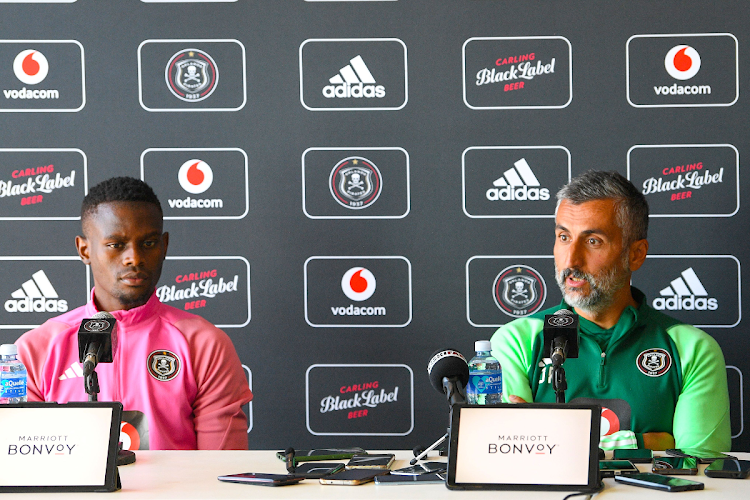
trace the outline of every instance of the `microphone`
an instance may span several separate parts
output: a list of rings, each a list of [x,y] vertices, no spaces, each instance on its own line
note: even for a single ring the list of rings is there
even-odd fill
[[[432,356],[428,364],[428,373],[431,384],[438,392],[445,394],[451,406],[457,403],[463,403],[466,401],[465,396],[465,387],[469,379],[469,371],[468,364],[465,357],[458,351],[451,349],[437,350]]]
[[[83,365],[83,371],[84,377],[91,375],[98,363],[113,363],[113,351],[116,352],[117,348],[116,319],[109,312],[98,312],[91,318],[82,320],[78,332],[79,360]]]
[[[579,319],[578,315],[567,309],[562,309],[551,315],[545,315],[543,330],[544,340],[543,353],[549,353],[553,366],[560,367],[567,358],[577,358],[579,354],[578,335]]]

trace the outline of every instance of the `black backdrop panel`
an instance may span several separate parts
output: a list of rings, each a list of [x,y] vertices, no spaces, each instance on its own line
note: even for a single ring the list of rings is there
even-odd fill
[[[85,302],[89,284],[72,242],[79,230],[78,205],[87,188],[113,175],[141,176],[154,185],[165,207],[171,250],[159,287],[172,305],[201,314],[223,327],[234,341],[255,395],[248,422],[251,449],[353,446],[408,449],[443,435],[449,414],[445,399],[430,387],[425,370],[428,358],[436,349],[454,347],[470,357],[474,342],[521,314],[559,301],[552,263],[554,193],[570,178],[591,168],[614,169],[630,176],[651,201],[650,258],[632,280],[654,305],[703,328],[720,342],[727,360],[734,450],[750,450],[745,424],[749,342],[744,329],[743,266],[750,257],[741,160],[748,150],[746,76],[750,14],[745,1],[684,0],[611,2],[564,0],[553,2],[478,0],[155,2],[78,0],[70,3],[0,3],[0,258],[3,281],[0,314],[0,341],[13,341],[27,328],[55,315],[62,299],[70,309]],[[321,400],[362,398],[371,389],[386,398],[376,406],[320,412]],[[47,174],[54,180],[59,172],[61,186],[46,192],[22,192],[20,186]],[[17,311],[31,293],[32,312]],[[34,313],[34,300],[46,307]]]

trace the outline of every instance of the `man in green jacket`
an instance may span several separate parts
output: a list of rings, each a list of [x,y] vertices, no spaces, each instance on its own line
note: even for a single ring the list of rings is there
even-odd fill
[[[492,337],[493,355],[501,361],[504,378],[504,400],[511,402],[554,402],[549,353],[542,352],[544,316],[561,309],[573,309],[580,316],[579,357],[565,361],[567,381],[566,401],[602,405],[601,447],[605,449],[640,447],[661,450],[677,447],[729,451],[731,438],[726,370],[722,352],[716,341],[703,331],[661,313],[650,307],[643,293],[630,285],[631,274],[642,266],[647,254],[648,205],[644,196],[619,173],[590,171],[575,178],[557,193],[554,257],[556,280],[564,298],[559,306],[514,321],[498,329]]]

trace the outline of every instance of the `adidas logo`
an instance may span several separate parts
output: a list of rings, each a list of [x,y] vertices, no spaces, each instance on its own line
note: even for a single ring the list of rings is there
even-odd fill
[[[68,310],[67,300],[58,300],[58,295],[48,278],[42,269],[33,274],[31,279],[23,283],[20,288],[11,294],[12,299],[7,300],[4,305],[6,311],[12,313],[23,312],[21,313],[40,312],[64,312]]]
[[[381,85],[375,85],[376,81],[369,70],[362,57],[359,55],[350,60],[350,64],[340,69],[338,74],[329,79],[330,84],[324,87],[322,93],[327,98],[382,98],[386,96],[385,87]]]
[[[63,380],[77,378],[83,378],[83,371],[81,365],[78,363],[74,362],[66,370],[63,375],[59,376],[59,380]]]
[[[708,297],[708,293],[696,274],[691,267],[681,273],[681,277],[671,281],[670,285],[660,291],[661,297],[654,298],[652,306],[658,310],[709,310],[713,311],[718,309],[718,303],[717,299]]]
[[[544,201],[549,200],[550,194],[548,188],[541,188],[538,180],[525,159],[526,158],[522,158],[514,163],[514,168],[509,169],[504,172],[503,176],[492,182],[495,187],[487,190],[486,195],[487,199],[491,201],[535,201],[540,200]]]

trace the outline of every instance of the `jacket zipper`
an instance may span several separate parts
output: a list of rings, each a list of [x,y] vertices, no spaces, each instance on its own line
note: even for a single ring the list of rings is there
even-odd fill
[[[599,374],[599,383],[598,387],[601,388],[599,389],[604,388],[605,379],[606,359],[606,354],[603,350],[601,353],[600,369]]]

